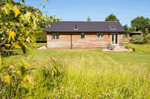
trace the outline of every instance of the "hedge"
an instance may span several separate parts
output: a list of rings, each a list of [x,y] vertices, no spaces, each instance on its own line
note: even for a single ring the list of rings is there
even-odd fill
[[[147,42],[147,38],[142,35],[133,35],[132,39],[131,37],[131,42],[133,42],[135,44],[143,44]]]
[[[43,31],[35,31],[36,42],[46,42],[47,41],[47,37],[46,39],[47,36],[47,33]]]

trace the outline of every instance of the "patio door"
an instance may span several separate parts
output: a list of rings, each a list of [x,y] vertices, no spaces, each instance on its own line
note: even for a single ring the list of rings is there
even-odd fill
[[[111,44],[113,45],[117,45],[118,43],[118,33],[112,33]]]

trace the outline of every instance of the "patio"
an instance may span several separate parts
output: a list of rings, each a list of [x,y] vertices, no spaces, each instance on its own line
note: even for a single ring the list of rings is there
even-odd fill
[[[133,51],[129,49],[125,49],[124,46],[120,46],[118,45],[113,48],[112,49],[108,48],[105,48],[101,51],[108,51],[121,52],[129,52]]]

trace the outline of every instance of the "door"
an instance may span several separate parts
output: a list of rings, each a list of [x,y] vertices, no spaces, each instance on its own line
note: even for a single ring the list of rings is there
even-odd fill
[[[118,33],[112,33],[112,37],[111,40],[112,38],[111,43],[113,45],[117,45],[118,43]]]

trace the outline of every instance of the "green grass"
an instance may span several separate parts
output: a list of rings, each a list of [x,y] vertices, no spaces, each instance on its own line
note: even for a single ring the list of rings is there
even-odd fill
[[[139,45],[141,44],[134,45],[136,44],[131,44],[131,46],[135,48],[137,52],[139,52],[150,53],[150,44],[144,44],[142,45],[143,44]]]
[[[68,98],[66,99],[75,98],[81,98],[85,99],[89,98],[92,99],[96,98],[117,99],[127,99],[131,98],[138,99],[148,99],[150,96],[150,55],[149,51],[150,45],[133,45],[137,52],[104,52],[103,53],[101,49],[56,49],[50,50],[52,49],[44,50],[38,50],[38,49],[30,51],[28,57],[32,57],[33,60],[29,60],[30,67],[36,67],[40,69],[40,65],[38,64],[46,64],[46,66],[51,66],[48,59],[52,58],[64,66],[64,70],[66,71],[60,75],[64,75],[61,82],[59,82],[56,86],[51,89],[44,89],[36,90],[35,93],[36,93],[35,98],[51,97],[52,98]],[[17,56],[6,57],[7,63],[13,63],[19,60],[20,59],[24,59],[24,56],[20,55],[15,55]],[[43,76],[40,76],[41,72],[36,71],[33,73],[34,77],[39,77],[38,79]],[[146,50],[143,53],[142,50]],[[45,80],[45,82],[47,81],[49,80]]]
[[[36,48],[46,45],[46,43],[36,43],[35,46]]]

